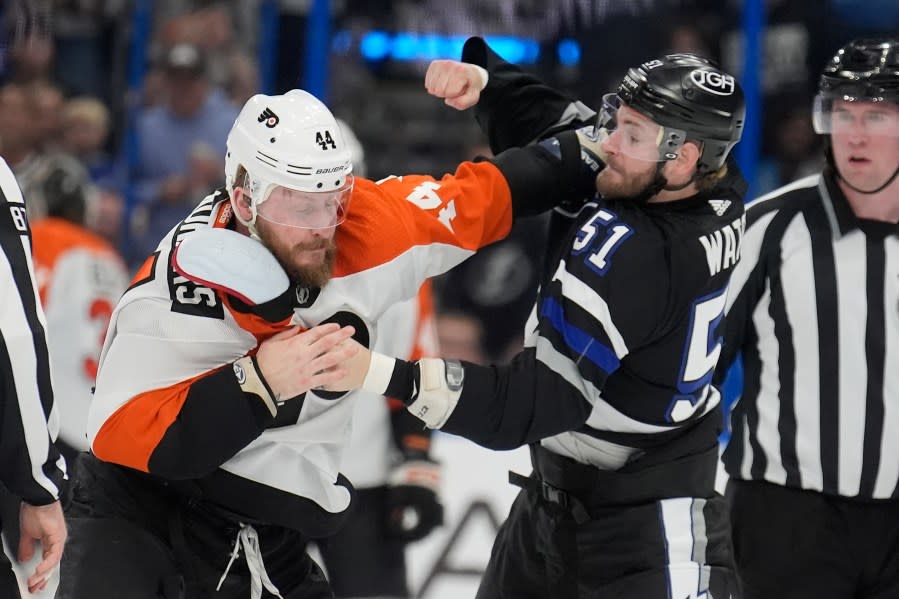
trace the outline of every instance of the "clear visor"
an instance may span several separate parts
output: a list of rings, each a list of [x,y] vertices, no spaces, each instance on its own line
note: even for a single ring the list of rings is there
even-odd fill
[[[319,229],[332,228],[344,222],[355,180],[350,174],[343,186],[335,190],[319,192],[301,191],[274,184],[267,187],[256,203],[257,217],[280,225],[305,229]]]
[[[819,95],[815,97],[813,108],[813,123],[815,131],[820,134],[835,135],[862,135],[884,137],[899,137],[899,105],[891,102],[851,101],[827,97]]]
[[[686,131],[661,126],[643,114],[627,106],[617,94],[611,93],[603,96],[603,103],[599,117],[599,127],[605,128],[610,135],[606,143],[610,150],[647,162],[661,162],[675,159],[681,146],[686,142]]]

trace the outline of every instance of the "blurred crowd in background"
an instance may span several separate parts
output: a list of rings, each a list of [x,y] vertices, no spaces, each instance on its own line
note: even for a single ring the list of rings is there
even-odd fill
[[[242,1],[12,0],[3,3],[0,37],[0,152],[20,181],[33,222],[70,202],[84,202],[83,225],[115,246],[132,271],[155,249],[157,242],[207,194],[223,184],[223,151],[228,130],[242,104],[255,92],[281,93],[304,82],[309,12],[315,0]],[[395,172],[444,173],[460,161],[489,151],[471,115],[453,111],[425,93],[422,81],[427,61],[398,61],[389,56],[373,59],[360,53],[360,40],[370,31],[521,36],[536,41],[541,51],[529,69],[595,107],[626,67],[665,53],[687,51],[712,57],[730,72],[741,73],[743,61],[742,2],[735,0],[333,0],[330,5],[327,102],[361,142],[356,172],[377,179]],[[751,189],[757,195],[819,169],[824,157],[809,118],[817,74],[838,46],[858,36],[899,31],[899,3],[894,0],[766,0],[760,74],[763,113],[759,162]],[[480,362],[501,360],[521,346],[521,327],[531,306],[542,255],[542,221],[520,222],[509,239],[482,252],[435,283],[442,355]],[[149,8],[149,34],[144,51],[135,53],[133,43],[140,43],[134,12],[142,6]],[[277,40],[260,39],[260,13],[275,14]],[[560,60],[555,48],[561,39],[578,42],[578,60]],[[139,82],[133,81],[133,56],[147,56]],[[272,73],[267,89],[262,89],[262,73]]]

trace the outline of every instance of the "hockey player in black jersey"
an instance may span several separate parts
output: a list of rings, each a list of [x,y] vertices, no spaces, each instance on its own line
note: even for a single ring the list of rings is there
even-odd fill
[[[535,307],[525,331],[525,349],[507,365],[489,367],[430,358],[411,363],[361,351],[353,360],[345,387],[358,386],[404,398],[410,411],[430,427],[461,435],[489,448],[504,449],[530,443],[534,472],[528,477],[510,473],[510,481],[523,488],[496,540],[477,598],[725,598],[737,596],[724,503],[714,490],[720,424],[719,393],[710,382],[721,349],[720,328],[731,271],[738,259],[743,228],[742,182],[727,158],[743,131],[744,101],[737,81],[710,62],[692,55],[670,55],[629,70],[615,93],[606,96],[599,116],[497,58],[481,39],[473,38],[465,46],[462,63],[442,61],[432,64],[425,83],[430,92],[460,110],[472,105],[495,150],[523,145],[560,127],[596,126],[580,133],[600,139],[606,165],[597,178],[598,197],[553,216],[547,263]]]

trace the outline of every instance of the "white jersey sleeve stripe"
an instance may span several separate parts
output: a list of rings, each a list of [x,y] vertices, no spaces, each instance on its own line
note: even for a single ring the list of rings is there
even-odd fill
[[[614,323],[608,305],[604,299],[580,279],[572,275],[567,271],[564,259],[553,276],[553,280],[561,282],[562,288],[562,293],[565,298],[577,304],[599,321],[606,333],[619,360],[628,354],[628,349],[623,337]]]

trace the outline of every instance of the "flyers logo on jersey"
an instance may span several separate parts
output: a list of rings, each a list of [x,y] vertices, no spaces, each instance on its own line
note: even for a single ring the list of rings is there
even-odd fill
[[[269,128],[274,128],[279,122],[279,118],[270,108],[266,107],[263,111],[258,117],[258,122],[265,122],[265,126]]]

